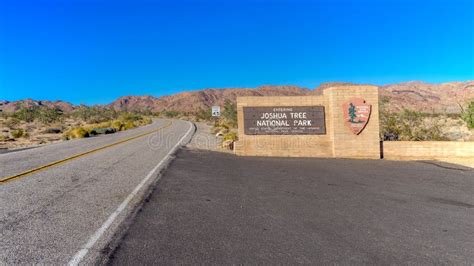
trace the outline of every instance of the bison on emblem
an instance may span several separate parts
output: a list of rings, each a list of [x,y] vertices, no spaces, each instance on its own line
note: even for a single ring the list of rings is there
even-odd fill
[[[367,104],[365,100],[360,98],[353,98],[344,104],[343,107],[345,123],[353,133],[357,135],[361,133],[366,126],[369,120],[371,112],[371,105]]]

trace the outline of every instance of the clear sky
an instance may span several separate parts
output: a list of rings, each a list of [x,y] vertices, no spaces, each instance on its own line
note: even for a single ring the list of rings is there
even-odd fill
[[[58,99],[87,104],[108,103],[120,96],[149,94],[158,96],[182,91],[213,87],[253,87],[266,84],[282,85],[290,84],[313,88],[326,81],[347,81],[363,83],[383,84],[414,80],[434,82],[474,80],[474,0],[423,1],[419,0],[396,0],[247,1],[241,1],[75,0],[0,0],[0,99],[13,100],[28,98],[54,100]]]

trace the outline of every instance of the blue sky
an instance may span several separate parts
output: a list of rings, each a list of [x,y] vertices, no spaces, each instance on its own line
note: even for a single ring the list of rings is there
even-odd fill
[[[434,82],[474,80],[474,0],[421,1],[396,0],[252,1],[172,1],[132,0],[128,1],[110,0],[38,0],[34,1],[14,0],[0,0],[0,99],[13,100],[27,98],[55,100],[60,99],[85,104],[108,103],[120,96],[149,94],[157,96],[183,91],[214,87],[253,87],[266,84],[291,84],[313,88],[326,81],[345,81],[380,84],[417,80]]]

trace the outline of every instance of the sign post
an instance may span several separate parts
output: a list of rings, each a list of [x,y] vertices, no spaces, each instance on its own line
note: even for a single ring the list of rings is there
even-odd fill
[[[212,116],[215,117],[220,117],[220,106],[212,106]]]

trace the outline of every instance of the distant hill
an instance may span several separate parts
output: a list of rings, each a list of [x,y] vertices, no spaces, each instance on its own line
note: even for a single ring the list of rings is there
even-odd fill
[[[118,99],[109,105],[116,110],[140,111],[149,110],[157,112],[166,111],[195,112],[201,109],[205,109],[209,108],[213,105],[223,105],[227,100],[235,102],[237,96],[290,96],[307,95],[311,90],[295,86],[262,86],[255,89],[249,88],[208,89],[197,91],[183,92],[169,96],[165,96],[157,98],[152,96],[126,96]]]
[[[22,107],[45,106],[50,108],[54,108],[62,111],[66,113],[72,112],[74,110],[75,106],[70,103],[63,101],[34,100],[30,99],[24,99],[26,100],[14,101],[10,102],[5,100],[0,100],[0,111],[8,113],[14,112],[18,110]]]
[[[200,109],[206,109],[213,105],[222,105],[227,100],[235,102],[237,96],[278,96],[321,95],[324,89],[333,86],[348,86],[357,84],[344,82],[332,82],[322,84],[313,90],[295,86],[263,86],[255,89],[247,88],[208,89],[197,91],[179,93],[174,95],[157,98],[152,96],[129,96],[121,97],[109,105],[116,110],[123,110],[136,111],[148,109],[154,111],[162,111],[166,110],[171,111],[194,112]],[[381,97],[389,100],[385,107],[390,111],[400,111],[404,108],[431,113],[460,113],[461,110],[460,105],[464,105],[469,99],[474,99],[474,81],[466,82],[454,82],[435,84],[420,82],[410,82],[380,86],[379,89]]]
[[[227,101],[235,102],[237,96],[286,96],[319,95],[328,87],[354,85],[353,83],[341,82],[333,82],[322,84],[313,90],[296,86],[262,86],[255,88],[234,88],[208,89],[178,93],[173,95],[160,97],[148,96],[124,96],[107,105],[118,111],[144,111],[149,110],[155,112],[170,111],[195,112],[201,109],[206,109],[213,105],[222,105]],[[437,84],[416,81],[379,86],[381,98],[386,102],[386,108],[391,111],[399,111],[404,108],[431,113],[457,113],[461,111],[460,105],[464,105],[467,101],[474,98],[474,81],[441,83]],[[29,99],[15,102],[0,101],[0,111],[11,112],[18,110],[22,106],[31,106],[36,105],[57,108],[67,113],[73,111],[76,106],[62,101],[37,101]]]
[[[453,82],[437,84],[433,84],[416,81],[417,82],[410,82],[388,85],[380,87],[380,95],[389,99],[387,107],[389,111],[398,111],[404,108],[431,113],[460,113],[461,109],[460,105],[464,105],[469,100],[474,100],[474,81],[462,82]]]

